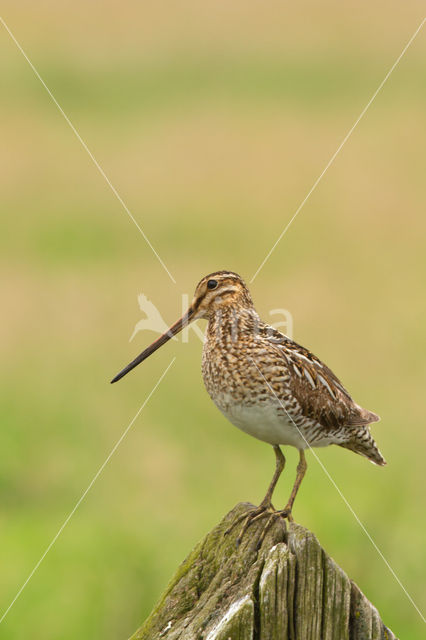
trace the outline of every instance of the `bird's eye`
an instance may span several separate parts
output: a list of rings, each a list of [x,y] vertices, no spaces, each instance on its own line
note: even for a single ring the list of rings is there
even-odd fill
[[[207,288],[211,290],[215,289],[217,287],[218,283],[216,280],[212,279],[209,279],[207,283]]]

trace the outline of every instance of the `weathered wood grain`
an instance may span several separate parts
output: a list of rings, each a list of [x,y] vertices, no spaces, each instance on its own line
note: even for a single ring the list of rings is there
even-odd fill
[[[314,534],[295,523],[287,524],[277,520],[268,532],[259,550],[257,544],[263,525],[263,520],[252,523],[240,546],[236,548],[237,526],[226,536],[225,531],[238,517],[251,507],[247,504],[239,504],[196,546],[179,568],[158,604],[140,629],[133,635],[131,640],[390,640],[396,640],[394,634],[385,627],[376,609],[365,597],[359,589],[323,550]]]

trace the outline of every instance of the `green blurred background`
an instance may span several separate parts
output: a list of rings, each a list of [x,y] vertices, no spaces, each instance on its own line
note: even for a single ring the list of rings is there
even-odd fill
[[[171,343],[120,384],[111,387],[108,380],[156,336],[143,331],[129,344],[133,327],[142,316],[136,294],[145,292],[169,323],[181,313],[181,293],[190,294],[201,276],[219,268],[234,269],[249,280],[420,22],[425,8],[421,2],[390,3],[233,1],[133,2],[2,2],[3,17],[176,279],[173,284],[72,132],[4,28],[0,28],[1,297],[2,425],[0,456],[0,617],[174,355],[176,362],[1,625],[0,636],[7,639],[126,638],[141,624],[187,551],[239,500],[260,501],[274,469],[273,451],[229,425],[206,396],[200,373],[201,341]],[[332,447],[317,453],[420,608],[425,604],[424,408],[425,282],[426,32],[422,31],[251,287],[258,310],[267,319],[270,308],[285,307],[294,315],[294,337],[328,362],[360,403],[382,415],[373,432],[389,464],[382,470],[347,451]],[[309,470],[295,508],[296,519],[316,533],[325,548],[375,603],[387,624],[404,640],[423,639],[425,625],[311,454]],[[283,505],[294,477],[297,452],[288,450],[288,470],[278,486],[276,502]]]

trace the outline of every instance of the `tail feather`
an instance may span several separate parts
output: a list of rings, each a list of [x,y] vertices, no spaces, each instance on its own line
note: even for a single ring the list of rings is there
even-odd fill
[[[339,446],[346,448],[367,458],[372,462],[380,466],[387,465],[386,461],[379,450],[368,428],[366,428],[361,430],[350,440],[345,443],[341,443]]]
[[[364,410],[365,412],[365,416],[367,419],[368,417],[369,423],[372,423],[380,421],[380,416],[377,414],[373,412],[368,410]]]

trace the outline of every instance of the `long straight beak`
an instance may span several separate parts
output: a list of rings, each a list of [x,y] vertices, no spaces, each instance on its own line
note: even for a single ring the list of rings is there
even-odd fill
[[[149,346],[121,371],[111,380],[111,383],[115,383],[123,377],[139,364],[142,362],[179,332],[193,320],[194,312],[193,307],[190,307],[187,312],[162,335]]]

